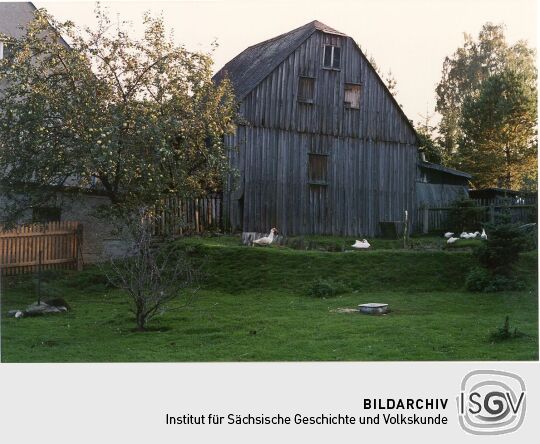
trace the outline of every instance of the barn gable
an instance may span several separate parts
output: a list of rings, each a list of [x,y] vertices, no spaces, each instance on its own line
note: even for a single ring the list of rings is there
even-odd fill
[[[299,28],[248,48],[230,61],[213,77],[216,82],[227,76],[231,80],[238,100],[242,102],[241,110],[244,117],[254,125],[267,126],[288,130],[307,131],[377,140],[394,141],[416,144],[417,138],[414,128],[377,73],[352,38],[318,21],[313,21]],[[343,49],[344,68],[339,74],[340,78],[335,79],[337,74],[326,70],[321,71],[322,47],[325,41],[336,41],[342,41]],[[316,77],[319,93],[317,106],[311,107],[298,104],[298,76]],[[362,84],[363,104],[359,110],[344,110],[343,105],[345,84]],[[336,84],[336,79],[338,83],[332,97],[324,97],[320,94],[328,94],[329,85]],[[400,122],[392,127],[387,126],[387,121]]]

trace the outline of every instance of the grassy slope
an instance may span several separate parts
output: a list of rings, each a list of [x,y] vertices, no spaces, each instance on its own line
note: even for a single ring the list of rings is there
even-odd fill
[[[396,242],[380,241],[373,245],[380,250],[338,253],[296,251],[286,248],[250,248],[238,246],[237,239],[226,237],[179,242],[177,248],[189,248],[195,261],[204,256],[203,268],[206,275],[196,299],[188,308],[169,312],[151,324],[155,330],[140,334],[133,332],[125,298],[116,290],[107,289],[101,276],[93,269],[78,275],[68,274],[54,280],[48,285],[71,301],[74,310],[66,315],[18,320],[2,317],[2,361],[151,361],[326,360],[503,360],[538,359],[538,332],[536,280],[536,254],[523,255],[519,271],[532,290],[527,291],[495,294],[473,294],[462,291],[465,273],[473,262],[467,252],[395,250]],[[317,277],[331,278],[350,286],[351,292],[332,299],[313,299],[304,295],[305,287]],[[34,299],[31,283],[24,281],[5,290],[2,312],[25,305]],[[390,315],[374,317],[362,315],[337,313],[331,310],[376,301],[389,303],[393,311]],[[490,332],[502,325],[505,315],[510,315],[511,324],[529,336],[502,343],[490,343],[487,338]]]

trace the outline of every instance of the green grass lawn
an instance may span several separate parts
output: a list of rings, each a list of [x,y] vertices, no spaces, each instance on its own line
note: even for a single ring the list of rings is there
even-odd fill
[[[469,251],[444,249],[444,241],[438,238],[414,239],[414,249],[399,249],[399,241],[374,240],[372,251],[318,252],[317,246],[341,243],[348,246],[351,239],[311,238],[316,244],[314,251],[299,251],[284,247],[254,248],[240,246],[237,238],[226,236],[211,238],[192,238],[176,242],[175,248],[186,249],[203,272],[200,288],[189,307],[173,309],[151,322],[147,332],[135,332],[126,297],[120,291],[108,288],[106,281],[97,269],[91,268],[81,273],[67,272],[50,275],[46,287],[51,294],[65,297],[74,309],[70,313],[38,318],[15,319],[4,316],[8,310],[23,307],[36,300],[30,276],[13,279],[5,285],[2,301],[2,361],[7,362],[180,361],[383,360],[538,360],[538,299],[536,287],[537,253],[523,254],[517,271],[527,285],[527,290],[508,293],[481,294],[465,292],[463,288],[466,273],[474,263]],[[336,297],[325,299],[306,296],[306,289],[319,277],[345,285],[347,292]],[[365,302],[385,302],[390,304],[392,312],[382,317],[339,312],[339,308],[351,308]],[[516,327],[526,336],[502,342],[490,342],[489,334],[502,326],[508,314],[512,328]]]

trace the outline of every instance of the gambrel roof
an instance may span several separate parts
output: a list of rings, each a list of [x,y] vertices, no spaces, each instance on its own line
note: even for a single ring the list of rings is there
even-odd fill
[[[252,90],[270,74],[290,55],[314,33],[320,31],[324,33],[342,36],[350,39],[382,85],[416,137],[416,130],[396,100],[371,64],[367,59],[358,45],[350,36],[334,29],[319,21],[315,20],[300,27],[278,36],[249,47],[231,60],[220,70],[214,75],[213,80],[218,83],[226,77],[231,81],[238,101],[242,101]]]
[[[298,47],[317,30],[346,37],[346,35],[316,20],[291,31],[249,47],[231,60],[214,76],[214,81],[219,82],[226,76],[231,80],[238,100],[242,100],[252,90],[269,74],[278,66]]]

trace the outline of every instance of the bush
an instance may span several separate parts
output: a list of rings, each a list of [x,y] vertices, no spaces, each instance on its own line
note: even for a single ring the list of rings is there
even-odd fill
[[[477,207],[475,202],[470,199],[463,198],[455,201],[451,204],[448,219],[449,227],[457,232],[470,231],[476,231],[483,221],[485,216],[483,208]]]
[[[490,272],[484,268],[476,267],[470,271],[466,277],[466,286],[467,290],[475,292],[481,292],[485,291],[491,284],[492,280],[492,276]]]
[[[528,242],[523,230],[514,224],[502,224],[492,226],[488,233],[488,240],[475,250],[475,254],[480,264],[489,270],[494,274],[509,276],[512,271],[513,267],[519,258],[519,253],[526,250]]]
[[[307,286],[305,291],[307,295],[312,297],[321,298],[333,297],[351,290],[347,286],[341,283],[330,280],[323,279],[319,278],[314,281]]]
[[[505,321],[503,327],[498,328],[496,331],[492,332],[489,336],[490,341],[494,342],[498,342],[511,339],[521,337],[526,335],[515,328],[512,332],[509,322],[509,316],[506,316]]]
[[[510,291],[521,290],[525,287],[524,283],[515,278],[502,275],[493,274],[488,269],[477,267],[469,272],[466,278],[466,286],[467,290],[475,292],[487,292]]]

